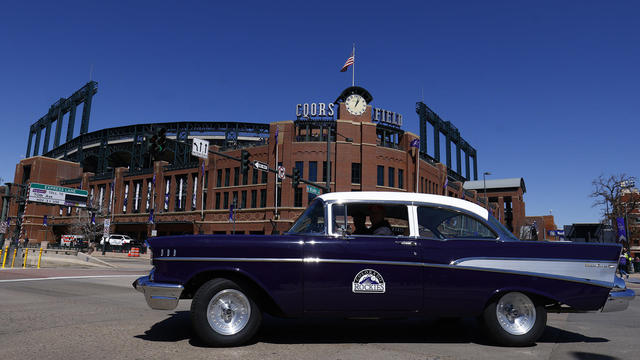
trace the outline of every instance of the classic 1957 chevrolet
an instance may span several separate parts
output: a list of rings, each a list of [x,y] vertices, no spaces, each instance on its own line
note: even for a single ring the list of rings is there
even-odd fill
[[[442,316],[449,317],[479,316],[489,337],[501,345],[520,346],[533,344],[544,331],[548,312],[614,311],[625,310],[635,294],[616,273],[621,245],[518,240],[483,208],[464,200],[434,195],[392,192],[328,193],[316,198],[285,234],[277,236],[247,235],[205,235],[157,237],[148,240],[154,267],[150,274],[135,281],[133,287],[143,293],[148,304],[152,309],[172,310],[180,299],[192,299],[191,308],[192,324],[198,337],[208,344],[219,346],[239,345],[251,339],[259,328],[263,312],[284,317],[327,316],[347,318],[354,317]]]

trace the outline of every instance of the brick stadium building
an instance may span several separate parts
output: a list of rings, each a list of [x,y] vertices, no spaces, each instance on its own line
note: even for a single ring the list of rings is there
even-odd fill
[[[463,188],[463,183],[472,178],[469,160],[473,159],[473,178],[477,179],[476,151],[460,137],[459,131],[448,122],[444,122],[421,102],[417,106],[423,140],[417,149],[417,135],[402,130],[402,115],[371,106],[372,96],[362,87],[349,87],[333,103],[296,104],[296,120],[274,122],[267,124],[210,122],[186,122],[132,125],[89,132],[87,103],[97,91],[97,83],[91,82],[70,97],[56,102],[47,114],[31,127],[26,158],[17,163],[14,181],[4,190],[3,219],[11,218],[7,238],[28,237],[32,242],[59,241],[61,235],[70,234],[75,223],[88,220],[87,210],[25,202],[19,193],[31,182],[83,189],[89,191],[89,204],[98,226],[107,218],[111,219],[110,233],[128,234],[137,239],[145,239],[153,234],[232,233],[268,234],[286,230],[314,197],[314,189],[302,184],[294,188],[290,176],[276,184],[276,174],[251,168],[243,175],[240,162],[211,152],[206,160],[190,155],[192,138],[209,140],[212,150],[239,159],[243,150],[248,151],[251,162],[258,161],[274,169],[281,165],[289,176],[296,167],[302,178],[322,188],[328,186],[331,191],[416,191],[458,197],[485,206],[482,191]],[[159,154],[149,150],[150,139],[161,128],[167,131],[167,144]],[[80,135],[72,135],[76,105],[85,102]],[[434,127],[435,156],[427,155],[426,128],[429,123]],[[446,165],[440,162],[439,133],[446,135]],[[70,121],[65,143],[60,144],[62,121]],[[451,169],[451,143],[456,144],[457,170]],[[515,226],[524,220],[524,205],[522,201],[522,209],[513,213]],[[47,150],[53,123],[56,128],[53,150]],[[522,199],[523,185],[512,194],[500,194]],[[461,151],[465,154],[465,176],[462,172]],[[40,134],[46,132],[40,154]],[[234,207],[234,221],[230,221],[230,207]],[[504,208],[499,200],[492,211]],[[420,153],[417,177],[416,156]],[[325,170],[328,159],[330,171]]]

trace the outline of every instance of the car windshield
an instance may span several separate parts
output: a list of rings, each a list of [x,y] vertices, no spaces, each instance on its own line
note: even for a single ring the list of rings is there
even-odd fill
[[[287,233],[290,234],[325,234],[325,222],[324,203],[319,199],[315,199],[309,206],[301,216],[296,221]]]
[[[513,233],[506,228],[503,224],[490,214],[488,216],[488,222],[495,228],[499,230],[501,240],[508,241],[520,241]]]

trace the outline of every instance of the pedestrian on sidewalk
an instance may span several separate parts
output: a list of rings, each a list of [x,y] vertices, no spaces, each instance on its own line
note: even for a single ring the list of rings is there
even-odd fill
[[[619,260],[618,270],[620,275],[620,277],[625,277],[628,279],[629,276],[627,272],[626,273],[627,261],[627,257],[626,252],[625,252],[620,255]]]

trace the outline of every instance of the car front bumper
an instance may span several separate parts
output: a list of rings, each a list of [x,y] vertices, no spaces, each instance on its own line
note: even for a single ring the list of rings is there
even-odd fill
[[[602,312],[607,312],[622,311],[628,308],[629,302],[635,298],[635,292],[632,290],[627,288],[624,280],[618,277],[615,277],[614,286],[610,292],[607,300],[603,308],[602,307]]]
[[[184,288],[182,285],[165,283],[159,283],[151,281],[150,276],[143,276],[134,281],[132,285],[136,290],[144,294],[146,302],[150,308],[158,310],[172,310],[176,308],[181,294]]]

